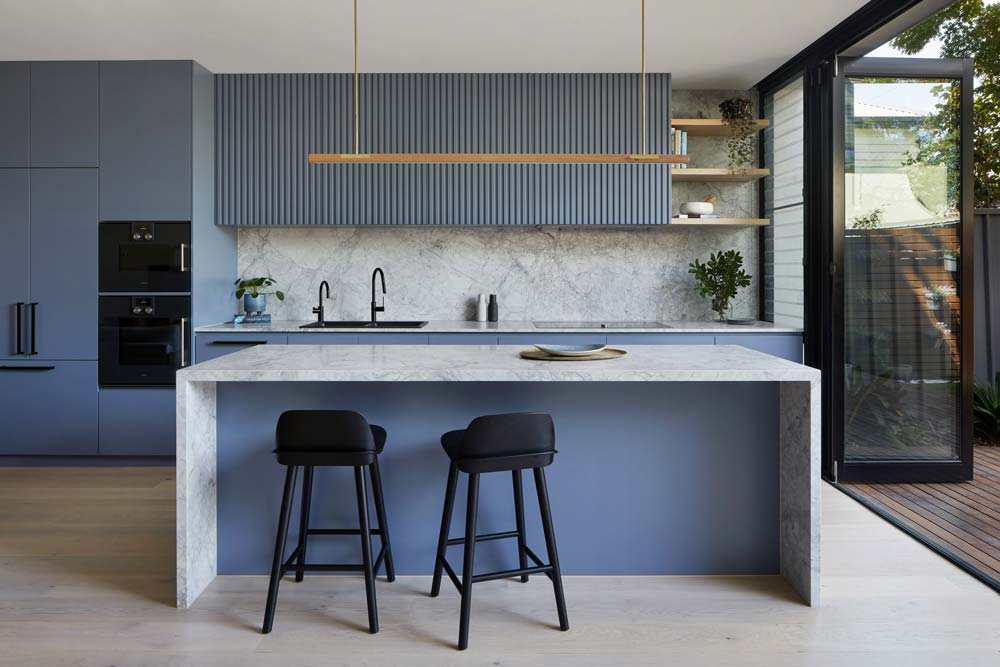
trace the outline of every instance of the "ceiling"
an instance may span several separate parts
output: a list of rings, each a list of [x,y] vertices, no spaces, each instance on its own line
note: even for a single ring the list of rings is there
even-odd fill
[[[195,59],[216,73],[253,72],[340,72],[352,70],[352,0],[0,0],[0,60],[129,59]],[[640,0],[359,0],[360,69],[364,72],[611,72],[640,70]],[[767,3],[738,0],[647,0],[647,71],[674,73],[674,88],[748,88],[865,3],[861,0],[771,0]]]

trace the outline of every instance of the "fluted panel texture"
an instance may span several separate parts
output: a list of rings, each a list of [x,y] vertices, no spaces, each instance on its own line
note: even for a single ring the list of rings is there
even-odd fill
[[[671,221],[669,165],[309,165],[308,153],[353,153],[353,76],[345,74],[217,75],[217,225],[656,225]],[[640,76],[631,74],[373,74],[361,76],[361,153],[402,152],[508,153],[641,153]],[[669,153],[670,75],[648,75],[648,132],[650,153]]]

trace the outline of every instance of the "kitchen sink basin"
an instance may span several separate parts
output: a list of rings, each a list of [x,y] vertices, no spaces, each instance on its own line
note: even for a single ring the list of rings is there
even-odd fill
[[[426,325],[427,321],[379,321],[375,322],[367,321],[324,321],[322,322],[313,322],[300,326],[300,328],[345,329],[350,329],[369,328],[373,329],[386,328],[420,328]]]

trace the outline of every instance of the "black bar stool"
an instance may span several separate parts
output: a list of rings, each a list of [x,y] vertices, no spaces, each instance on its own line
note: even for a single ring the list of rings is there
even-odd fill
[[[266,634],[272,631],[278,588],[281,579],[288,571],[295,571],[295,581],[301,582],[306,571],[364,572],[370,633],[378,632],[377,607],[374,578],[384,562],[387,581],[395,581],[394,570],[377,456],[383,451],[387,433],[381,426],[371,425],[358,412],[325,410],[285,411],[280,415],[276,430],[276,453],[278,463],[287,467],[262,632]],[[313,529],[308,527],[314,466],[354,467],[354,472],[360,529]],[[315,535],[360,535],[363,564],[306,564],[307,537]],[[298,544],[287,560],[283,559],[297,473],[299,467],[304,468],[304,474]],[[371,529],[369,525],[367,492],[364,474],[364,467],[369,469],[379,528]],[[376,558],[372,559],[371,534],[379,535],[382,546]]]
[[[442,436],[442,444],[451,461],[431,593],[432,597],[439,595],[442,571],[446,572],[462,597],[458,648],[463,651],[468,645],[472,583],[519,576],[524,583],[530,574],[545,573],[553,583],[560,628],[565,632],[569,627],[544,470],[554,460],[554,427],[550,415],[537,413],[482,416],[474,419],[466,430],[451,431]],[[512,471],[516,526],[516,531],[476,535],[480,473]],[[525,543],[525,534],[521,472],[524,468],[533,470],[549,564],[544,564]],[[520,568],[475,575],[473,571],[475,543],[506,538],[517,538]],[[448,538],[454,503],[459,470],[469,474],[465,537],[452,539]],[[446,547],[464,543],[463,575],[460,580],[446,558]]]

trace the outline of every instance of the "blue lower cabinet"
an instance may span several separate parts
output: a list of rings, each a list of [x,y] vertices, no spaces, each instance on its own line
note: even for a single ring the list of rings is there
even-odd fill
[[[715,345],[738,345],[795,362],[801,363],[803,354],[801,334],[727,334],[715,336]]]
[[[0,361],[0,422],[3,426],[3,436],[0,440],[0,455],[96,455],[98,451],[98,386],[96,361]]]
[[[429,340],[429,344],[436,345],[496,345],[499,341],[499,335],[495,333],[437,333],[428,335]]]
[[[173,456],[176,450],[175,391],[173,387],[151,387],[147,388],[115,388],[101,389],[99,393],[99,454],[103,456]]]
[[[358,343],[358,334],[354,333],[292,333],[287,336],[287,342],[290,344],[317,344],[340,345],[353,345]]]
[[[598,344],[603,345],[607,343],[607,335],[595,333],[544,333],[540,334],[533,333],[499,334],[499,344],[521,344],[530,345],[539,343],[546,344]]]
[[[709,334],[669,333],[665,334],[653,333],[626,334],[608,334],[607,343],[611,345],[714,345],[716,336]]]
[[[409,345],[428,344],[428,334],[404,333],[363,333],[358,335],[358,343],[363,344]]]
[[[267,344],[288,344],[288,335],[282,334],[225,333],[227,334],[195,334],[195,362],[200,363],[258,345]]]

